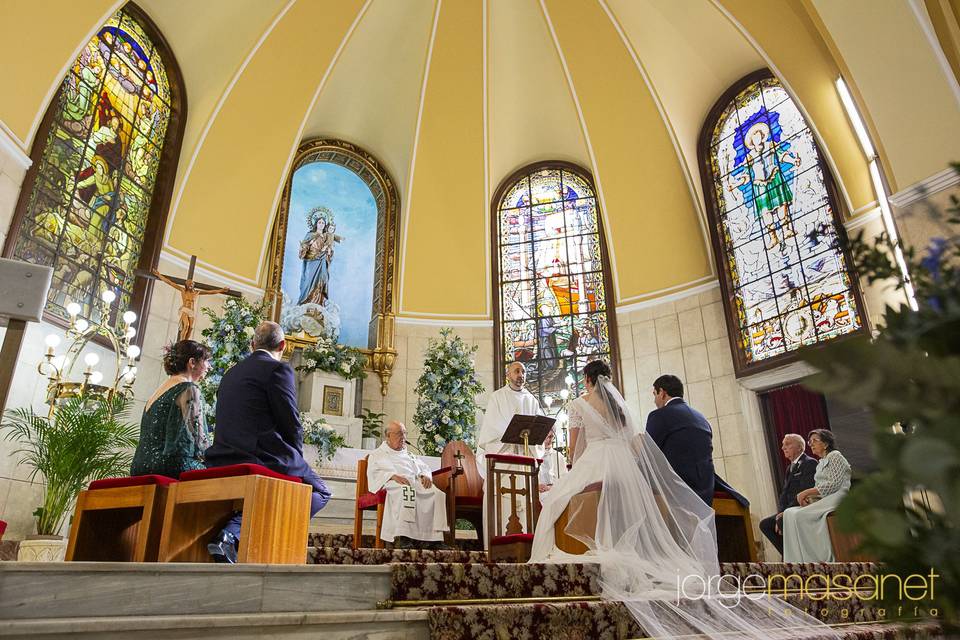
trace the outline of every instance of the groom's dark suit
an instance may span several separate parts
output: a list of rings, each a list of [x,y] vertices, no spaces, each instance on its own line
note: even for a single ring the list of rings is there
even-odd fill
[[[228,370],[222,378],[217,394],[216,423],[213,445],[206,450],[205,461],[208,468],[244,463],[260,464],[276,472],[301,478],[313,487],[311,516],[325,506],[331,494],[323,481],[309,466],[302,456],[302,427],[299,416],[294,373],[289,364],[276,360],[267,351],[257,350]],[[240,519],[237,515],[224,529],[239,539]]]
[[[802,453],[796,462],[791,464],[788,468],[784,478],[783,486],[778,499],[778,514],[790,507],[798,506],[796,498],[797,494],[814,486],[814,477],[818,463],[816,459]],[[783,534],[776,531],[776,514],[761,520],[759,525],[760,529],[782,555],[783,552]]]
[[[682,398],[675,398],[663,407],[652,411],[648,416],[646,430],[656,443],[675,471],[707,505],[712,506],[715,483],[715,473],[712,455],[712,429],[705,417],[685,403]]]

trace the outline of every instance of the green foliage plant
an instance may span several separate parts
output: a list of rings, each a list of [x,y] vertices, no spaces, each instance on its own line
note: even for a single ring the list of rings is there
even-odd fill
[[[89,395],[69,398],[56,406],[52,418],[35,413],[31,407],[8,410],[0,427],[6,440],[15,441],[20,446],[13,453],[19,457],[17,464],[31,468],[29,479],[45,481],[43,502],[34,512],[38,535],[57,535],[76,497],[92,480],[128,475],[134,450],[138,442],[139,426],[126,421],[130,403],[129,398],[121,393],[107,398]]]
[[[822,372],[810,385],[844,398],[847,403],[869,407],[875,420],[872,443],[877,469],[856,483],[836,513],[841,527],[862,536],[861,548],[884,563],[886,572],[907,576],[936,574],[933,596],[917,602],[903,601],[897,588],[884,591],[887,614],[914,615],[915,604],[922,611],[938,613],[945,625],[956,633],[960,624],[960,242],[960,201],[954,196],[944,213],[931,211],[951,232],[933,239],[920,257],[912,247],[903,252],[919,307],[915,312],[907,304],[886,308],[879,332],[872,337],[863,336],[840,341],[809,352],[805,358]],[[856,269],[869,283],[901,278],[889,238],[882,236],[866,242],[861,233],[849,244]]]
[[[382,438],[383,420],[386,414],[374,412],[368,408],[362,408],[360,416],[362,420],[362,438]]]

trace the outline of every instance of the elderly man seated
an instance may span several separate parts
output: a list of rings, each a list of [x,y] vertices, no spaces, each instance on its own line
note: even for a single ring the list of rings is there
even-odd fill
[[[411,546],[413,540],[439,544],[448,528],[446,514],[445,494],[433,485],[430,470],[426,464],[411,454],[406,447],[406,429],[404,423],[393,421],[386,427],[384,443],[369,456],[367,474],[369,490],[373,492],[386,489],[387,495],[381,533],[381,538],[397,547]]]

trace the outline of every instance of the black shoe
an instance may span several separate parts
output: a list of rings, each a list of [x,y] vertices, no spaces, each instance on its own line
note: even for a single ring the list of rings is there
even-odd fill
[[[238,540],[233,534],[223,530],[206,546],[208,551],[215,563],[226,563],[233,564],[237,562],[237,556]]]
[[[394,549],[412,549],[415,545],[414,540],[406,536],[396,536],[394,540],[393,545]]]

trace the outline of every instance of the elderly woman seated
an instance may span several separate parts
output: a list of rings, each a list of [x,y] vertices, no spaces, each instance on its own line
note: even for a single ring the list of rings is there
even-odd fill
[[[847,460],[835,447],[835,438],[832,432],[826,429],[815,429],[808,435],[808,443],[814,456],[820,459],[814,476],[815,486],[799,493],[797,497],[798,507],[791,507],[783,512],[782,526],[784,538],[784,561],[789,562],[832,562],[834,558],[826,518],[837,507],[849,490],[851,481],[851,468]]]

